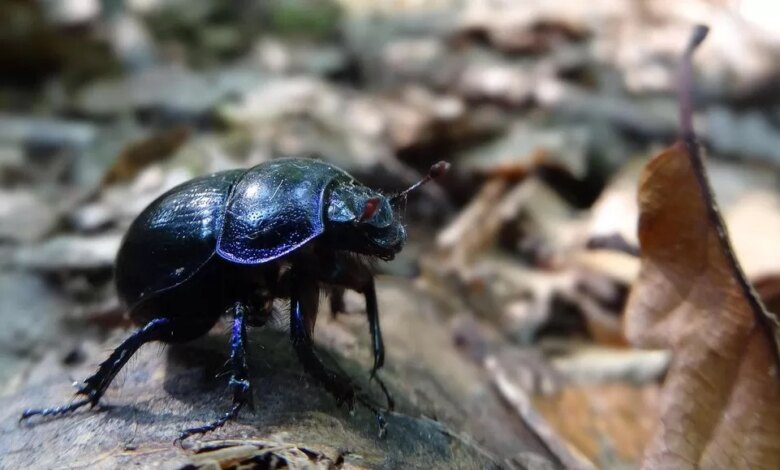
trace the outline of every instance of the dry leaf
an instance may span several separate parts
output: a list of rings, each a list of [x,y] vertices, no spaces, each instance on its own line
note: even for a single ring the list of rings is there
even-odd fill
[[[541,415],[549,421],[550,425],[587,457],[594,462],[599,462],[603,468],[609,466],[609,460],[627,463],[637,462],[641,457],[643,448],[650,438],[656,413],[658,398],[658,386],[654,384],[640,386],[616,382],[610,383],[566,387],[553,395],[535,395],[532,402]]]
[[[678,142],[649,162],[641,176],[639,189],[641,270],[627,305],[626,332],[629,339],[640,346],[672,348],[673,357],[660,402],[660,423],[645,455],[643,468],[778,468],[780,463],[780,382],[778,376],[777,319],[766,312],[743,273],[733,253],[704,171],[690,121],[690,102],[683,82],[681,98],[683,141]],[[686,58],[697,44],[693,40]]]

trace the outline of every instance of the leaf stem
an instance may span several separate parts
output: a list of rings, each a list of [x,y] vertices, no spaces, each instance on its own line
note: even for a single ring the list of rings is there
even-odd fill
[[[706,37],[709,31],[708,27],[704,25],[697,25],[694,29],[682,58],[679,70],[678,101],[680,106],[679,110],[681,138],[686,141],[690,139],[695,139],[695,132],[693,127],[692,78],[692,56],[694,52]]]

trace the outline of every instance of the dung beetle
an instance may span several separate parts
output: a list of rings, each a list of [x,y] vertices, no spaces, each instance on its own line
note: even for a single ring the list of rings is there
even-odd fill
[[[376,292],[370,264],[371,257],[389,260],[402,249],[407,236],[398,216],[398,206],[408,192],[447,171],[448,163],[436,163],[421,181],[390,198],[357,182],[349,173],[320,160],[290,158],[268,161],[248,169],[228,170],[193,179],[173,188],[152,202],[131,224],[122,241],[116,260],[115,277],[117,292],[131,319],[142,327],[120,344],[92,375],[79,385],[76,395],[83,397],[65,406],[26,410],[21,418],[67,414],[86,405],[96,406],[114,377],[143,344],[153,341],[176,343],[190,341],[207,333],[224,313],[232,315],[229,387],[234,395],[231,409],[212,423],[183,431],[178,439],[215,430],[237,416],[240,409],[251,402],[252,395],[247,360],[246,327],[262,325],[272,314],[274,298],[290,298],[290,340],[305,371],[319,381],[338,401],[352,406],[356,397],[378,415],[382,432],[382,414],[357,393],[348,379],[326,368],[314,352],[311,336],[318,311],[319,289],[330,289],[332,309],[342,308],[344,289],[352,289],[364,295],[373,352],[372,378],[384,362],[384,347],[379,323]]]

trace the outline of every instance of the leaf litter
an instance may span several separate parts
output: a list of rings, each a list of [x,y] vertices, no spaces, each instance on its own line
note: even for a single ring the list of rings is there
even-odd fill
[[[773,397],[760,370],[775,365],[765,353],[774,340],[765,334],[744,287],[749,280],[771,312],[780,304],[780,265],[771,227],[778,219],[775,81],[777,34],[762,21],[762,2],[744,1],[738,6],[698,0],[676,8],[653,0],[637,10],[615,2],[547,4],[472,0],[461,10],[451,2],[369,2],[344,0],[320,18],[302,2],[268,2],[269,11],[205,2],[131,2],[112,13],[78,10],[75,0],[53,3],[0,5],[0,24],[5,28],[22,13],[34,28],[0,49],[8,71],[44,88],[0,87],[4,127],[0,134],[0,178],[3,200],[0,287],[15,296],[0,313],[11,334],[0,345],[0,375],[8,378],[2,394],[3,423],[15,422],[19,408],[68,396],[67,381],[85,375],[126,332],[109,277],[117,242],[136,213],[163,191],[193,176],[291,154],[323,157],[388,193],[409,185],[433,162],[447,158],[453,165],[451,176],[410,199],[404,217],[410,232],[409,245],[383,272],[378,288],[389,355],[384,377],[401,404],[389,442],[372,441],[363,415],[344,415],[303,376],[282,348],[284,337],[260,333],[252,336],[265,407],[227,427],[225,448],[175,449],[166,438],[186,420],[208,420],[224,388],[212,365],[224,363],[224,325],[192,349],[140,355],[124,381],[109,391],[114,409],[23,429],[3,424],[0,455],[15,463],[92,463],[106,468],[131,464],[236,466],[230,448],[267,466],[263,456],[280,453],[274,464],[367,467],[439,463],[443,467],[632,468],[646,455],[645,467],[668,457],[656,449],[676,447],[678,461],[714,467],[742,467],[777,430],[743,418],[760,403],[771,420]],[[674,211],[710,210],[699,180],[690,176],[665,182],[641,177],[648,152],[676,133],[673,63],[695,17],[702,15],[713,27],[713,40],[700,53],[701,110],[696,114],[704,144],[718,155],[706,164],[747,281],[735,274],[709,217],[681,215],[661,239],[676,256],[655,259],[637,225],[645,209],[635,198],[655,180],[657,197],[675,197]],[[316,341],[358,378],[370,358],[360,300],[347,296],[348,315],[320,319]],[[82,59],[106,36],[123,71]],[[675,262],[687,265],[674,274],[680,282],[647,285],[647,271]],[[657,322],[636,315],[637,306],[674,309]],[[730,451],[744,436],[757,446],[734,464]],[[665,152],[688,161],[691,151],[683,144]],[[16,334],[31,318],[44,332]],[[309,38],[301,25],[317,26]],[[65,69],[28,66],[40,62]]]

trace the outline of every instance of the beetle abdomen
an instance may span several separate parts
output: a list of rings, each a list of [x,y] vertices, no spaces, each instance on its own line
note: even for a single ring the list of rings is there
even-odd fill
[[[214,255],[217,237],[222,225],[225,208],[232,186],[246,170],[225,171],[194,179],[176,187],[161,196],[146,208],[131,225],[122,242],[117,258],[116,285],[120,298],[131,311],[143,301],[165,290],[178,286],[194,275]]]
[[[325,228],[324,223],[325,194],[330,183],[337,179],[351,181],[351,177],[342,170],[324,162],[304,159],[280,159],[258,165],[247,171],[236,184],[227,203],[225,219],[217,244],[217,253],[226,260],[242,264],[260,264],[276,259],[296,249],[323,232]]]

